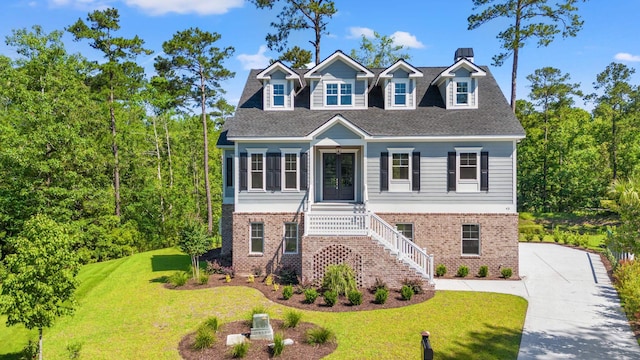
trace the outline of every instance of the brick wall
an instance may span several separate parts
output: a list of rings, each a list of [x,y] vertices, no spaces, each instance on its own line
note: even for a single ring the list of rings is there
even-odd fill
[[[435,254],[435,265],[444,264],[447,269],[447,275],[455,274],[459,266],[464,265],[469,267],[471,276],[477,274],[479,267],[483,265],[488,266],[491,275],[499,275],[501,268],[508,267],[513,270],[513,276],[517,277],[519,272],[518,249],[518,214],[436,214],[386,213],[388,214],[377,214],[391,225],[399,223],[413,223],[414,242],[421,247],[426,247],[428,254]],[[462,255],[462,224],[480,224],[480,256],[475,256]]]
[[[221,233],[222,243],[221,254],[228,254],[232,251],[233,237],[233,213],[235,208],[234,204],[222,204],[221,223]]]

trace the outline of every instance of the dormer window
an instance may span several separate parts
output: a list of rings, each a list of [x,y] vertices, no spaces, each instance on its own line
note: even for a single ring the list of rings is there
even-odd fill
[[[403,82],[396,81],[395,83],[394,81],[394,87],[393,106],[406,106],[407,104],[407,88],[408,83],[403,81]]]
[[[469,93],[469,83],[466,81],[456,81],[456,105],[468,105]]]
[[[273,95],[273,103],[272,103],[274,107],[284,107],[285,103],[285,84],[283,83],[274,83],[273,85],[272,83]]]
[[[324,84],[326,88],[325,95],[325,105],[330,106],[351,106],[353,103],[353,84],[344,82],[328,82]]]

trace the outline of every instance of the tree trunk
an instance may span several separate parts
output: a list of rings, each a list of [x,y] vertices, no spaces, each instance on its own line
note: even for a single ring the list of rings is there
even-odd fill
[[[169,182],[169,187],[172,188],[173,186],[173,179],[172,162],[169,133],[167,124],[168,120],[165,120],[163,123],[165,134],[166,142],[167,154],[169,170],[170,181]]]
[[[153,127],[155,144],[157,161],[157,173],[159,193],[161,220],[163,224],[165,221],[164,206],[163,187],[162,183],[161,166],[161,158],[159,146],[159,142],[156,124],[156,119],[157,119],[154,115],[152,118],[152,123]]]
[[[615,113],[612,119],[612,136],[611,149],[612,155],[611,155],[613,179],[615,181],[617,178],[617,151],[616,136],[617,130],[616,125],[616,116]]]
[[[208,150],[208,134],[207,125],[206,102],[205,87],[204,78],[201,72],[201,105],[202,117],[203,131],[204,153],[204,175],[206,195],[207,209],[207,222],[208,234],[211,235],[213,230],[212,205],[209,175]]]
[[[547,190],[548,182],[547,184],[548,166],[548,107],[547,100],[545,97],[544,114],[544,142],[543,147],[544,151],[543,166],[543,207],[546,212],[549,212],[549,209],[547,196]]]
[[[520,38],[520,29],[521,17],[522,5],[521,0],[518,0],[516,12],[515,25],[513,56],[512,72],[511,81],[511,97],[510,102],[512,110],[515,114],[516,104],[516,93],[517,73],[519,52]]]
[[[42,349],[43,343],[43,329],[41,328],[39,328],[39,342],[38,344],[39,360],[42,360],[43,358],[43,353]]]
[[[112,146],[112,150],[114,157],[114,165],[113,176],[114,174],[113,183],[114,187],[115,215],[119,217],[121,214],[120,184],[119,163],[119,159],[117,141],[116,137],[117,133],[116,128],[116,122],[114,106],[114,100],[113,77],[113,73],[109,74],[111,86],[110,90],[109,107],[111,123]]]

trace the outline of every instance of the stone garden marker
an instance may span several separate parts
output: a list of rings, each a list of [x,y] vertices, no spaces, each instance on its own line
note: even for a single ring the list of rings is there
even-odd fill
[[[251,329],[250,338],[252,340],[266,340],[273,341],[273,330],[269,320],[269,314],[254,314],[253,317],[253,325]]]

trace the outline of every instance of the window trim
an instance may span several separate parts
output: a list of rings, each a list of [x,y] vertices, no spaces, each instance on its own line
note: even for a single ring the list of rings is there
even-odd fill
[[[323,106],[333,108],[340,107],[355,107],[355,80],[332,80],[330,81],[323,81]],[[327,93],[327,89],[329,84],[337,84],[337,93],[335,96],[337,96],[337,104],[333,105],[328,104],[327,101],[328,94]],[[347,96],[342,94],[342,90],[340,85],[347,84],[351,86],[351,95],[350,93],[351,103],[349,104],[342,104],[341,96]],[[331,96],[334,96],[333,93]]]
[[[299,224],[296,222],[285,222],[283,226],[283,244],[282,246],[283,250],[283,254],[290,255],[294,255],[299,253],[299,243],[300,239],[299,232]],[[295,238],[296,250],[292,252],[293,251],[287,251],[286,248],[286,240],[291,238],[287,238],[287,225],[294,225],[295,227]]]
[[[402,235],[406,237],[410,240],[415,243],[415,228],[414,223],[396,223],[395,226],[397,231],[401,233]],[[411,226],[411,231],[412,237],[408,237],[401,232],[398,228],[399,225],[407,226],[407,225]]]
[[[472,80],[464,78],[466,79],[462,79],[456,80],[454,82],[454,105],[457,106],[463,106],[467,107],[470,106],[470,93],[471,95],[470,86],[471,81]],[[466,92],[459,92],[458,89],[458,85],[463,83],[466,84]],[[458,102],[458,95],[466,95],[466,102]]]
[[[287,108],[287,81],[285,80],[272,80],[270,83],[271,88],[270,97],[271,97],[270,102],[271,107],[275,109],[283,109]],[[283,87],[283,94],[277,96],[282,96],[283,100],[283,104],[281,105],[275,105],[275,85],[282,85]]]
[[[395,79],[389,83],[391,83],[391,107],[404,108],[410,107],[409,101],[410,87],[410,79]],[[405,94],[404,92],[405,100],[405,104],[396,104],[396,84],[405,84]]]
[[[387,148],[388,154],[388,192],[412,192],[413,157],[413,153],[415,148]],[[394,179],[393,176],[393,154],[406,154],[408,157],[408,179]]]
[[[248,158],[247,161],[247,191],[252,192],[266,192],[266,156],[267,148],[263,149],[246,149]],[[253,170],[252,166],[253,164],[252,159],[252,155],[262,155],[262,188],[253,188]]]
[[[263,255],[264,253],[264,245],[265,233],[264,223],[262,222],[250,222],[249,231],[249,254],[252,255]],[[262,246],[261,252],[257,252],[253,251],[253,243],[254,237],[253,235],[254,225],[260,225],[262,229],[261,237],[260,238]]]
[[[480,192],[481,178],[481,157],[482,147],[455,147],[456,155],[456,192]],[[461,163],[460,159],[462,154],[476,154],[476,179],[461,179]]]
[[[480,224],[474,223],[463,223],[461,226],[461,256],[466,257],[477,257],[481,256],[481,229]],[[478,245],[478,250],[477,254],[474,254],[464,253],[464,242],[466,241],[477,241]],[[477,238],[473,238],[465,239],[464,235],[464,227],[466,226],[476,226],[478,235]]]
[[[281,177],[282,181],[281,192],[300,192],[300,163],[301,165],[300,156],[301,148],[281,148],[281,173],[282,171]],[[286,164],[286,155],[290,155],[292,154],[296,156],[296,169],[295,174],[296,184],[295,188],[287,188],[286,173],[287,175]]]

